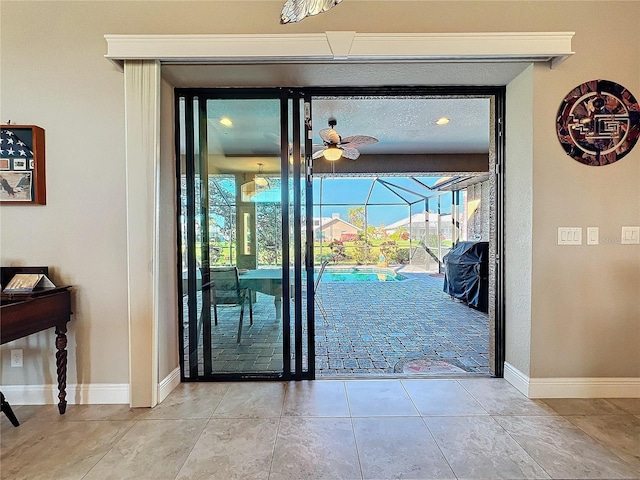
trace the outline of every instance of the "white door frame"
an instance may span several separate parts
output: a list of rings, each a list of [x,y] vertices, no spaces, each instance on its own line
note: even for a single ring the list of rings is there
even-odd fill
[[[108,45],[106,57],[124,70],[125,91],[128,297],[129,333],[130,403],[132,407],[152,407],[158,403],[158,300],[161,294],[158,281],[160,126],[160,83],[162,63],[199,64],[233,63],[246,65],[264,63],[290,64],[339,63],[388,63],[413,62],[417,64],[456,62],[548,62],[551,69],[573,54],[571,47],[572,32],[495,33],[423,34],[386,34],[343,32],[327,32],[315,34],[144,35],[104,35]]]

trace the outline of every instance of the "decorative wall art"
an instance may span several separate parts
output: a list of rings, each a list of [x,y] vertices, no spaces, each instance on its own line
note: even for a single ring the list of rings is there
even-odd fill
[[[640,135],[640,105],[628,89],[614,82],[606,80],[592,80],[576,87],[566,96],[559,108],[556,122],[558,138],[566,153],[574,159],[588,166],[599,166],[614,163],[630,152],[637,142]]]
[[[44,130],[36,126],[14,125],[1,125],[0,130],[0,203],[25,204],[46,204],[45,161]]]

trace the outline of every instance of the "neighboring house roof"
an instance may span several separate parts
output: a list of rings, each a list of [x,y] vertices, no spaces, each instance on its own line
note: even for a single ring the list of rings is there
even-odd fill
[[[331,218],[327,219],[323,218],[323,220],[328,220],[326,223],[323,221],[318,225],[314,225],[314,230],[325,229],[328,227],[333,226],[337,224],[343,224],[357,231],[363,230],[362,229],[346,221],[339,218]]]
[[[410,223],[413,224],[424,223],[426,220],[426,216],[427,212],[421,212],[395,222],[385,227],[386,232],[394,231],[401,227],[407,227],[408,229]],[[438,218],[438,213],[428,212],[428,218],[429,222],[437,222]]]

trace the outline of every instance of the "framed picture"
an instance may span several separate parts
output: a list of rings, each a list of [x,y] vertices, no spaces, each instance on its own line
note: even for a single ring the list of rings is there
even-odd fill
[[[38,126],[20,125],[1,125],[0,130],[0,204],[31,204],[46,205],[45,159],[45,143],[44,130]]]

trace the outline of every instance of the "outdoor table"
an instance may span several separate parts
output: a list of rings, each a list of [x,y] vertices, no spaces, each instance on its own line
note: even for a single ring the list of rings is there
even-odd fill
[[[282,268],[264,268],[262,269],[250,269],[252,270],[239,269],[239,276],[240,286],[258,292],[274,297],[274,304],[276,311],[276,319],[281,319],[282,289]],[[187,272],[183,271],[183,293],[186,293],[188,288],[187,277]],[[196,288],[201,290],[201,275],[199,269],[196,274]]]
[[[239,279],[241,287],[266,294],[274,297],[274,304],[276,311],[276,319],[281,319],[282,289],[282,268],[264,268],[266,269],[239,270]]]

